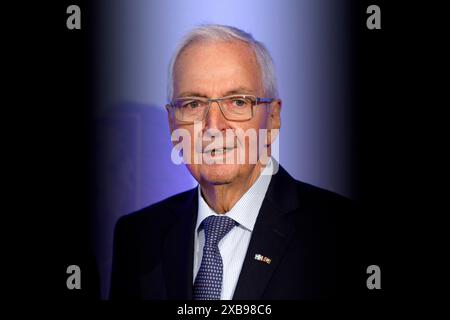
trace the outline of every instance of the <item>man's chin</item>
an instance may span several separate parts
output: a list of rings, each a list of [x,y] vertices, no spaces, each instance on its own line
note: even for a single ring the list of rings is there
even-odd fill
[[[204,180],[211,184],[216,185],[220,185],[232,183],[238,175],[239,171],[239,165],[223,164],[212,164],[214,165],[209,165],[201,170],[202,181]]]

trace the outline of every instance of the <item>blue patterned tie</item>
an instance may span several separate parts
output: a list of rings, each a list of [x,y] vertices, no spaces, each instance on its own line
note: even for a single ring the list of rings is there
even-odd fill
[[[236,222],[232,219],[226,216],[209,216],[202,222],[205,232],[205,242],[201,264],[194,283],[194,300],[219,300],[221,294],[223,270],[223,263],[218,246],[219,241],[236,225]]]

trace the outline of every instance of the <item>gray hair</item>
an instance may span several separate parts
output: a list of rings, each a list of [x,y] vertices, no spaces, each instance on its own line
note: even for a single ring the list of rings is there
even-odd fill
[[[258,66],[259,66],[262,78],[262,83],[266,97],[273,98],[278,98],[278,92],[274,64],[269,52],[264,44],[254,39],[251,34],[237,28],[231,26],[212,24],[205,24],[207,25],[202,25],[190,31],[182,40],[175,51],[169,65],[168,77],[167,96],[169,102],[173,99],[174,85],[174,67],[179,55],[187,46],[196,41],[216,41],[220,42],[241,41],[245,43],[254,51]]]

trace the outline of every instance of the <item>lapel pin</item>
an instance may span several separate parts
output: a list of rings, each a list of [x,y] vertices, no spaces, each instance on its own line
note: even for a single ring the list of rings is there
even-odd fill
[[[263,262],[269,264],[271,263],[271,259],[267,257],[263,256],[259,254],[255,254],[254,258],[255,260]]]

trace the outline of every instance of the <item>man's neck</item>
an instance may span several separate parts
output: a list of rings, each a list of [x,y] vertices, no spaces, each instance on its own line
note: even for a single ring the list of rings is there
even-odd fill
[[[218,214],[224,214],[232,209],[233,207],[251,187],[259,177],[263,168],[259,161],[255,166],[249,178],[243,179],[239,179],[227,184],[215,185],[207,183],[201,184],[201,188],[202,196],[210,207]]]

